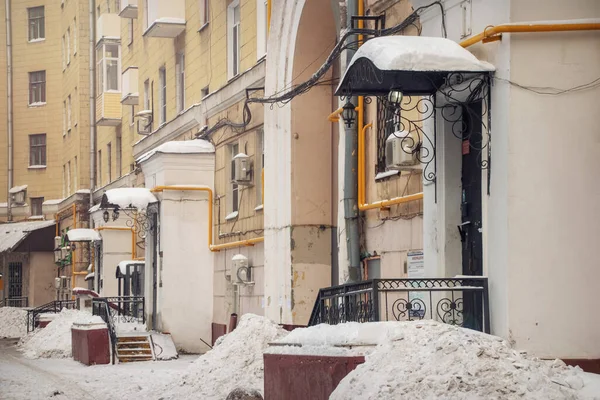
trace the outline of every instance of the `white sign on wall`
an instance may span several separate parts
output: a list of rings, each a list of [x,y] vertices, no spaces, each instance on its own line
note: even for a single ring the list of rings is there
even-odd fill
[[[425,274],[424,255],[423,250],[412,250],[407,253],[407,271],[409,279],[418,278],[425,278]],[[424,307],[419,309],[419,302],[415,302],[415,300],[419,299],[424,302],[426,292],[409,292],[409,300],[414,308],[410,310],[409,315],[414,318],[424,318],[425,311]]]

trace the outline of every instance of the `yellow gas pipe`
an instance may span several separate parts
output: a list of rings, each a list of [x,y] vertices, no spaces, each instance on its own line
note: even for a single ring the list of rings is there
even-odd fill
[[[213,203],[213,191],[209,187],[193,186],[158,186],[150,190],[153,192],[162,192],[167,190],[174,191],[204,191],[208,193],[209,199],[208,203],[209,207],[208,214],[208,246],[211,251],[216,252],[222,250],[243,246],[251,246],[264,241],[264,237],[260,237],[217,245],[213,245]]]

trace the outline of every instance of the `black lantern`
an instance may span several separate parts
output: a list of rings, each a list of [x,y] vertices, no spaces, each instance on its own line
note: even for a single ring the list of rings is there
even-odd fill
[[[397,107],[400,107],[401,104],[403,99],[403,95],[401,91],[398,89],[391,89],[388,95],[388,101],[392,104]]]
[[[110,217],[109,213],[106,209],[103,213],[103,219],[106,224],[109,220],[109,216]]]
[[[356,113],[355,107],[352,103],[348,101],[343,107],[342,113],[341,114],[344,121],[347,127],[350,128],[354,124]]]
[[[118,208],[114,208],[116,209],[113,209],[112,217],[113,221],[117,220],[119,217],[119,212]]]

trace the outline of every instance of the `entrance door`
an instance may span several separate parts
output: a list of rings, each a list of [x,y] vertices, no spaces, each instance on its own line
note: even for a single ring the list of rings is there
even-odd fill
[[[22,297],[23,280],[22,263],[18,262],[10,262],[9,265],[8,290],[8,298],[18,298]],[[13,305],[18,307],[18,302]]]
[[[464,131],[462,147],[462,166],[461,181],[462,185],[461,212],[461,223],[460,228],[462,247],[462,269],[463,275],[483,275],[482,226],[482,175],[481,164],[482,130],[482,101],[463,106],[462,114]],[[482,307],[479,293],[464,294],[463,301],[463,315],[464,327],[475,328],[481,324]]]

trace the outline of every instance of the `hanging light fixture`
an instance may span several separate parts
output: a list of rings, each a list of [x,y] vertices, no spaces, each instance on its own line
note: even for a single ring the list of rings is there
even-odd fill
[[[119,217],[119,212],[118,208],[114,208],[116,209],[113,209],[112,217],[113,221],[116,221]]]
[[[401,91],[398,89],[391,89],[388,95],[388,101],[392,104],[398,107],[399,107],[403,99],[403,95]]]
[[[106,224],[109,220],[109,216],[110,217],[109,213],[106,209],[103,213],[103,219]]]
[[[347,127],[350,128],[354,123],[356,116],[356,112],[355,107],[349,100],[343,107],[342,113],[341,114],[344,121]]]

